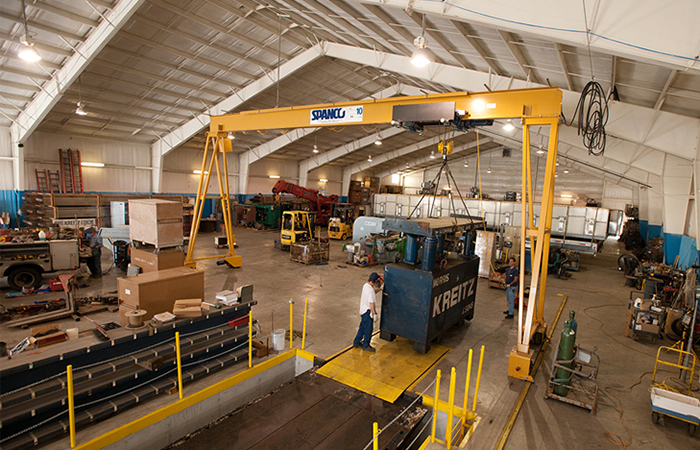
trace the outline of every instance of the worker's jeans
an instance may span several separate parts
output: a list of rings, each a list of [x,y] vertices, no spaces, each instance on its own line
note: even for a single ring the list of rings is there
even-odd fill
[[[87,260],[87,264],[90,271],[92,275],[97,276],[102,276],[101,263],[101,248],[98,252],[93,252],[91,257]]]
[[[518,286],[510,286],[506,289],[508,308],[508,314],[513,316],[514,312],[514,305],[516,294],[516,293]]]
[[[370,311],[368,310],[367,312],[361,315],[361,322],[356,336],[352,345],[357,346],[362,344],[365,349],[369,347],[370,345],[373,328],[373,320],[370,316]]]

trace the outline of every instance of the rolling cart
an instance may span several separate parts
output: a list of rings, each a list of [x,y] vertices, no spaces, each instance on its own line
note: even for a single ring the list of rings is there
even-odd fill
[[[658,350],[651,385],[651,397],[652,423],[664,425],[666,416],[681,420],[688,424],[688,434],[693,436],[700,422],[700,400],[693,397],[691,392],[696,360],[695,356],[692,352],[688,352],[669,347],[661,346]],[[659,364],[666,365],[677,369],[689,371],[690,373],[687,395],[683,393],[670,390],[665,384],[656,382],[657,369]],[[662,350],[665,353],[673,353],[678,355],[678,363],[665,361],[660,358]],[[690,366],[685,366],[681,363],[684,358],[689,358]]]

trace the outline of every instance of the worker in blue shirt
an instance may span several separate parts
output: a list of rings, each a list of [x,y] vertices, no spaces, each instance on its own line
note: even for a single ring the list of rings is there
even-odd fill
[[[98,234],[96,228],[90,227],[84,231],[86,236],[89,240],[90,252],[91,255],[87,262],[88,267],[93,277],[102,277],[101,262],[101,251],[103,243],[102,237]]]
[[[505,273],[506,275],[506,289],[508,310],[503,312],[506,314],[506,319],[512,319],[514,316],[514,305],[516,293],[518,288],[519,276],[519,270],[516,265],[515,257],[509,257],[508,262],[509,266]]]

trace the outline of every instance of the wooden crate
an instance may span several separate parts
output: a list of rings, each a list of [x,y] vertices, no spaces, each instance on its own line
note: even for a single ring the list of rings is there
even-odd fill
[[[178,246],[183,244],[183,224],[182,203],[173,201],[153,199],[142,199],[137,200],[129,200],[130,240],[153,245],[157,248],[162,248]]]
[[[327,262],[329,261],[329,243],[326,239],[319,241],[314,241],[302,244],[295,243],[290,246],[290,259],[293,261],[300,262],[306,264],[317,264]]]

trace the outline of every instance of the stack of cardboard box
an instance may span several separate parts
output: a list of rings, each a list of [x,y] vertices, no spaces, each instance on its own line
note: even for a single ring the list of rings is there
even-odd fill
[[[131,249],[131,263],[140,268],[142,273],[138,275],[118,279],[119,313],[121,326],[129,324],[125,313],[131,310],[140,309],[147,312],[143,320],[151,319],[154,315],[165,312],[173,312],[176,301],[186,299],[196,299],[200,304],[204,296],[204,273],[190,268],[183,267],[184,253],[181,248],[183,241],[183,212],[182,203],[163,200],[129,200],[130,236],[132,242],[140,243],[140,247]],[[190,308],[187,313],[190,317],[194,310]],[[197,316],[202,313],[199,307]]]

